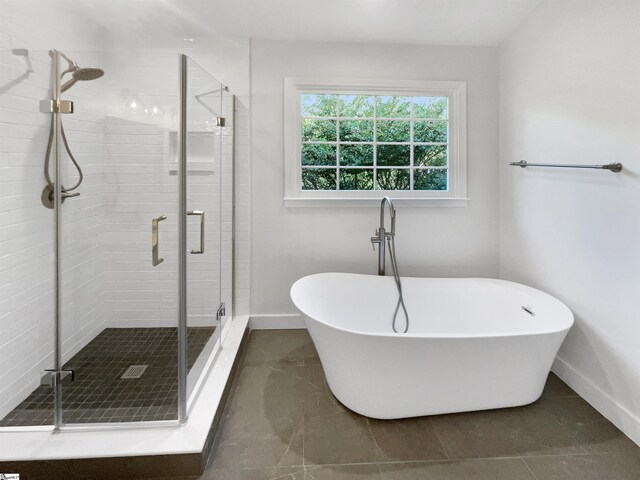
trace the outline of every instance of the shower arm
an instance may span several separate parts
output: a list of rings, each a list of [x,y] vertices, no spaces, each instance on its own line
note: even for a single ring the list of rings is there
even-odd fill
[[[60,78],[63,78],[66,74],[70,73],[79,68],[78,64],[63,53],[59,51],[58,50],[59,55],[65,59],[68,63],[68,68],[61,73]]]

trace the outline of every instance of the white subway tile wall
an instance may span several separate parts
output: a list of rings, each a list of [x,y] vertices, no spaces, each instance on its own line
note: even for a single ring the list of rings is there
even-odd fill
[[[82,46],[83,52],[67,52],[82,65],[103,68],[106,76],[94,82],[80,82],[64,95],[75,102],[75,113],[63,118],[70,146],[85,174],[79,197],[66,200],[63,211],[62,274],[62,329],[64,361],[79,351],[105,327],[176,326],[177,286],[177,176],[169,174],[176,167],[172,139],[177,128],[178,56],[151,52],[113,52],[97,41],[87,43],[87,35],[61,29],[42,34],[50,25],[17,7],[1,4],[0,37],[0,418],[38,386],[43,369],[52,367],[54,346],[53,315],[54,301],[53,212],[42,207],[39,196],[44,185],[43,167],[50,117],[39,112],[39,101],[49,97],[50,58],[46,49],[56,44],[34,44],[28,39],[60,39],[58,44]],[[234,146],[231,95],[224,95],[221,114],[227,118],[227,126],[210,137],[214,175],[189,175],[189,208],[207,211],[206,251],[215,255],[189,255],[189,325],[210,325],[220,300],[231,306],[232,262],[232,153],[235,146],[236,176],[236,242],[235,261],[236,313],[249,313],[249,91],[238,98]],[[156,268],[151,265],[150,234],[152,217],[165,214],[169,218],[160,224],[160,254],[166,260]],[[197,218],[189,217],[188,248],[197,249],[199,238]],[[25,59],[12,53],[13,48],[29,48],[34,71],[27,76]],[[71,186],[77,177],[67,156],[63,156],[65,186]],[[129,106],[132,98],[148,108],[158,107],[160,112],[134,113]],[[192,167],[200,169],[199,158]]]
[[[43,207],[39,199],[45,183],[43,169],[51,117],[39,112],[39,101],[49,97],[50,57],[47,50],[34,43],[46,18],[38,25],[34,18],[2,3],[0,49],[0,417],[4,415],[38,386],[43,369],[52,367],[54,346],[54,295],[53,212]],[[84,194],[72,205],[68,202],[68,222],[65,226],[65,241],[63,245],[63,287],[64,311],[68,316],[68,332],[72,332],[62,345],[66,359],[102,330],[106,314],[103,307],[104,296],[99,226],[95,221],[102,208],[101,175],[96,167],[103,162],[105,151],[95,107],[98,103],[87,101],[76,115],[65,119],[70,142],[74,143],[78,161],[85,166]],[[73,99],[81,103],[88,91],[80,87],[73,92]],[[29,57],[15,53],[12,49],[30,49]],[[29,60],[33,68],[32,72],[28,71]],[[70,186],[73,176],[66,183]]]

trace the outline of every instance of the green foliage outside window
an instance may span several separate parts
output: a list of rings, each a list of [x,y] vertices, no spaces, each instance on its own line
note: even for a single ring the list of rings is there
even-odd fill
[[[379,169],[377,172],[377,177],[378,189],[385,190],[410,190],[410,173],[409,169]]]
[[[447,166],[447,146],[429,145],[416,145],[414,148],[414,165],[419,166]]]
[[[377,120],[377,142],[410,142],[411,138],[411,122],[403,120]]]
[[[318,144],[302,144],[302,166],[323,166],[336,165],[336,145]]]
[[[372,144],[347,144],[345,145],[341,145],[340,152],[340,166],[373,166],[374,160],[374,149]]]
[[[373,190],[373,169],[340,169],[340,190]]]
[[[441,97],[305,94],[301,97],[301,141],[302,189],[309,190],[448,190],[448,98]]]
[[[336,120],[328,120],[304,119],[302,122],[302,141],[331,141],[335,142],[337,137]]]
[[[374,124],[373,120],[340,120],[340,141],[357,142],[373,142],[373,132]]]
[[[414,170],[414,190],[447,190],[447,174],[446,170]]]
[[[342,117],[357,117],[359,118],[374,117],[374,96],[340,95],[338,103],[340,115]]]
[[[302,188],[305,190],[336,190],[336,170],[331,169],[307,168],[302,170]]]

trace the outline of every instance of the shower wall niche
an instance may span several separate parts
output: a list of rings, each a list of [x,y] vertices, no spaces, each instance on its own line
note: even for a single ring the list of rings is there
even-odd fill
[[[149,52],[63,52],[80,65],[104,69],[104,78],[78,82],[59,98],[74,101],[74,114],[55,114],[64,125],[69,145],[85,176],[76,197],[66,199],[57,211],[44,208],[40,198],[44,182],[43,164],[52,113],[41,113],[40,101],[51,98],[52,56],[48,51],[27,52],[33,72],[27,72],[25,58],[12,50],[0,52],[0,102],[3,148],[0,154],[0,215],[4,221],[0,241],[0,427],[122,423],[145,421],[185,421],[189,400],[194,398],[201,379],[214,361],[226,320],[231,317],[233,265],[233,154],[236,98],[218,81],[187,57]],[[78,177],[57,133],[59,176],[64,187],[74,183]],[[163,262],[152,265],[152,220],[163,218],[157,224],[158,253]],[[196,95],[216,90],[203,104]],[[55,178],[55,162],[51,162],[51,176]],[[61,59],[59,74],[68,64]],[[181,236],[187,248],[179,251]]]

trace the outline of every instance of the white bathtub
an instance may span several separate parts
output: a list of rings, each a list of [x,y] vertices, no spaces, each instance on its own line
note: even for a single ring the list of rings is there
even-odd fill
[[[292,300],[301,312],[318,352],[331,390],[342,403],[353,411],[372,418],[389,419],[518,406],[534,402],[541,394],[553,361],[573,321],[572,312],[558,300],[538,290],[511,282],[491,279],[402,278],[404,295],[411,322],[408,334],[392,333],[391,320],[397,299],[397,291],[392,277],[338,273],[323,273],[305,277],[297,281],[291,289]]]

